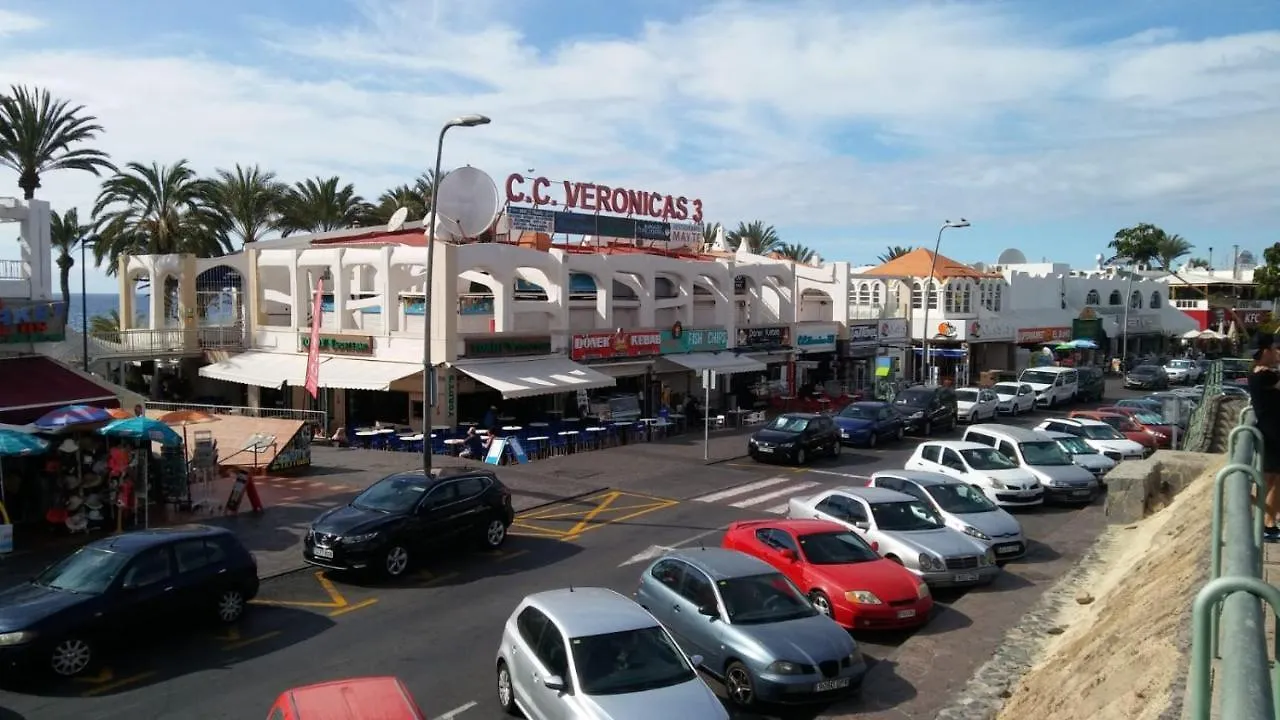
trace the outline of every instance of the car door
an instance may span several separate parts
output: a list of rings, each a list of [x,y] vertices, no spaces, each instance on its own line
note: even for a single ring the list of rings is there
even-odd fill
[[[489,484],[487,478],[480,476],[460,477],[453,481],[456,486],[456,513],[459,527],[458,532],[476,534],[480,532],[489,519],[488,507],[484,502],[484,494]]]
[[[221,567],[212,563],[211,549],[204,538],[193,538],[178,541],[172,545],[176,571],[175,586],[176,603],[183,613],[192,613],[197,616],[210,612],[215,606],[214,604],[220,569],[225,574],[225,564]]]
[[[901,417],[888,408],[880,408],[877,413],[874,428],[874,432],[882,436],[887,436],[896,435],[897,426],[901,423],[895,421],[896,418]]]
[[[684,633],[689,629],[686,622],[687,617],[674,611],[680,604],[682,599],[680,592],[684,582],[686,564],[678,560],[668,558],[655,563],[642,579],[636,598],[637,602],[648,611],[664,626],[669,630],[679,643],[689,651],[689,642]]]
[[[987,389],[981,391],[979,396],[981,401],[984,405],[984,411],[990,419],[994,419],[997,414],[998,402],[998,396],[991,390]]]
[[[919,447],[918,451],[912,459],[907,462],[906,467],[916,469],[931,471],[939,471],[938,463],[940,459],[941,449],[937,445],[930,443],[922,443]]]
[[[944,474],[966,482],[970,482],[969,473],[968,468],[959,454],[955,449],[949,448],[944,448],[941,455],[940,464],[941,472]]]
[[[673,607],[672,615],[677,618],[676,622],[685,640],[683,647],[688,655],[702,655],[704,666],[715,669],[723,668],[724,651],[718,638],[719,622],[723,615],[719,599],[711,578],[697,568],[686,563],[683,568],[682,583],[678,593],[679,597]],[[703,609],[715,615],[702,613]]]
[[[848,518],[846,522],[853,526],[853,531],[870,543],[877,540],[869,505],[862,498],[849,497]]]
[[[120,631],[131,630],[147,633],[163,632],[176,619],[187,620],[181,617],[181,600],[178,596],[172,549],[169,544],[146,549],[135,557],[126,567],[113,591],[116,611],[121,621],[117,627]]]
[[[536,717],[555,717],[547,713],[554,712],[556,702],[549,702],[544,681],[550,673],[541,658],[543,654],[542,639],[552,622],[538,609],[530,606],[521,611],[516,620],[517,632],[512,647],[508,648],[508,657],[514,689]]]
[[[459,487],[455,481],[447,480],[435,485],[424,495],[413,517],[407,520],[403,530],[407,541],[420,548],[446,541],[456,536],[462,530],[465,512],[458,495]]]
[[[792,549],[798,553],[798,546],[790,548],[795,543],[788,543],[786,533],[778,529],[772,528],[758,528],[753,534],[749,542],[753,543],[752,554],[768,563],[784,574],[789,576],[795,571],[795,564],[784,558],[781,553],[786,549]],[[793,582],[797,579],[793,577]]]

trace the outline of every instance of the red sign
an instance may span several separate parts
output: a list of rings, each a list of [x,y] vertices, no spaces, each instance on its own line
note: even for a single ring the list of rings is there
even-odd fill
[[[1251,309],[1235,309],[1233,313],[1239,318],[1241,323],[1247,328],[1254,328],[1267,321],[1270,315],[1270,311]]]
[[[1017,344],[1046,343],[1044,344],[1068,342],[1072,340],[1072,329],[1068,327],[1051,327],[1049,328],[1029,328],[1019,329],[1016,338]]]
[[[565,180],[557,183],[562,193],[561,198],[553,197],[551,190],[553,182],[546,177],[527,178],[517,173],[509,175],[505,184],[507,203],[530,203],[536,206],[551,206],[590,212],[602,212],[659,219],[665,221],[687,221],[697,224],[703,220],[703,204],[701,200],[655,192],[617,188],[591,183],[582,183]]]
[[[314,293],[310,334],[310,339],[304,386],[313,399],[317,398],[319,385],[318,384],[320,340],[320,329],[322,321],[322,279],[318,279]]]
[[[655,330],[649,331],[626,331],[594,333],[574,335],[571,340],[570,358],[574,360],[589,360],[646,356],[661,354],[662,332]]]

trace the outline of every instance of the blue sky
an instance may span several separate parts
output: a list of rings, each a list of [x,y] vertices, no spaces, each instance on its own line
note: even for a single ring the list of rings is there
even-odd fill
[[[709,219],[731,225],[757,219],[775,225],[784,240],[809,245],[826,258],[869,264],[888,244],[929,244],[943,219],[968,216],[974,227],[945,237],[943,252],[965,261],[991,261],[1006,247],[1020,247],[1028,256],[1088,265],[1118,227],[1150,221],[1189,238],[1198,255],[1224,259],[1233,243],[1256,252],[1277,239],[1280,148],[1272,141],[1280,116],[1280,6],[1271,0],[1080,2],[882,2],[868,1],[720,2],[537,0],[311,0],[101,3],[90,0],[0,0],[0,84],[37,84],[84,105],[108,128],[100,143],[117,161],[170,162],[186,157],[201,171],[257,162],[288,180],[339,174],[369,198],[429,167],[438,124],[459,113],[484,112],[494,124],[450,135],[445,166],[473,164],[498,179],[530,167],[547,176],[701,197]],[[94,177],[57,172],[40,192],[58,208],[90,208],[98,186]],[[89,289],[114,289],[98,272]],[[17,179],[0,170],[0,189]]]

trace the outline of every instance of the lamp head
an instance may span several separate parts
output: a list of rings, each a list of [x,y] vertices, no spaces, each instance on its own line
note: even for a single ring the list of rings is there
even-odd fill
[[[447,126],[466,127],[473,127],[490,123],[491,119],[487,116],[476,114],[470,114],[457,117],[449,122]]]
[[[966,228],[970,227],[970,223],[966,218],[961,218],[957,221],[946,220],[943,226],[950,228]]]

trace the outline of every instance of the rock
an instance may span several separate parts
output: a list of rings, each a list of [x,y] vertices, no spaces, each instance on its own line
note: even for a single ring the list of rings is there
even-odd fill
[[[1060,626],[1055,626],[1047,629],[1046,632],[1051,635],[1060,635],[1065,632],[1065,628]]]
[[[1137,529],[1138,525],[1136,524],[1129,524],[1131,525],[1127,525],[1122,529],[1128,530]]]
[[[1082,590],[1075,595],[1075,601],[1081,605],[1088,605],[1093,603],[1095,599],[1092,595],[1087,592]]]

